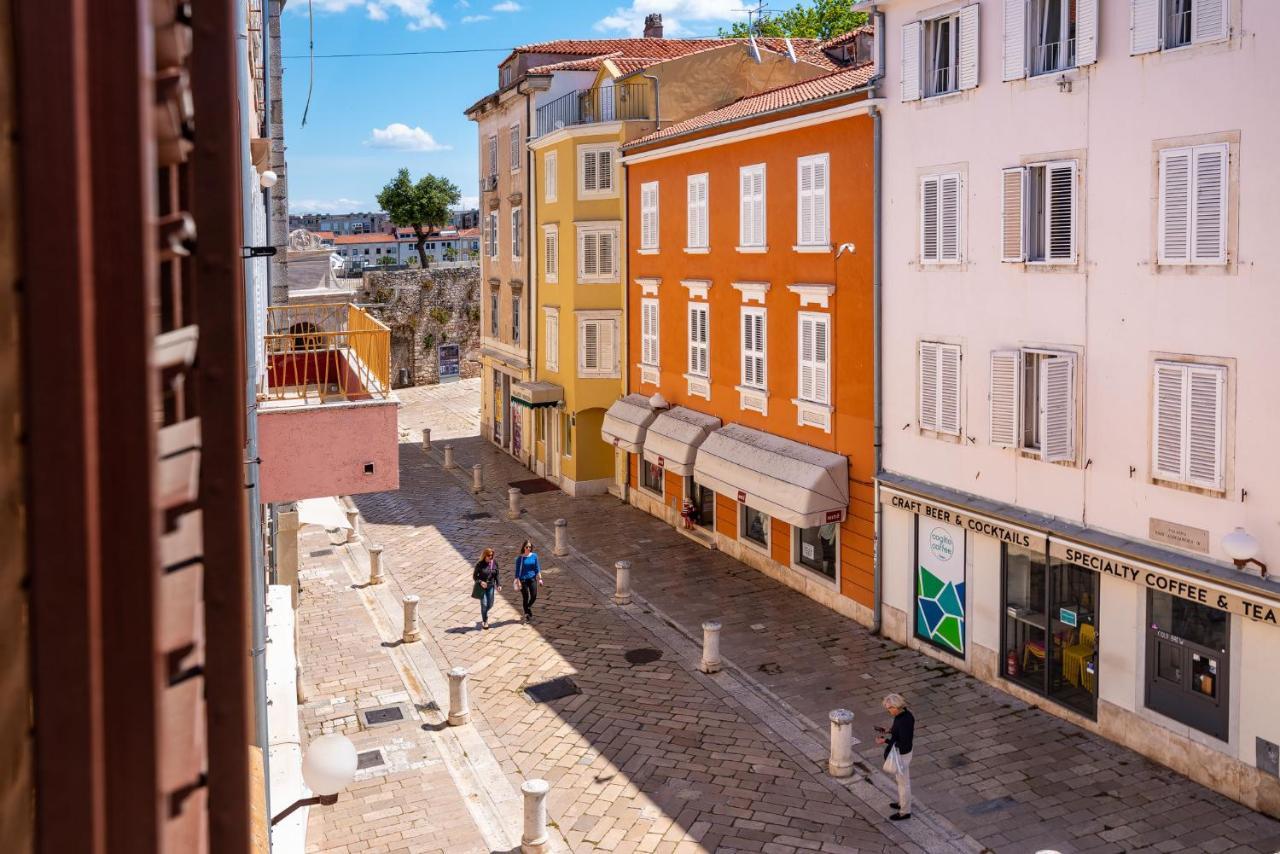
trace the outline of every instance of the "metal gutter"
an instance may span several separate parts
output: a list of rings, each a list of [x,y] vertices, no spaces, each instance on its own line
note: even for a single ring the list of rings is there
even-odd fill
[[[882,256],[883,234],[883,118],[880,110],[874,106],[869,110],[873,123],[873,341],[873,427],[874,475],[877,485],[874,506],[873,577],[873,632],[880,633],[882,625],[882,576],[883,572],[882,545],[882,510],[878,495],[878,482],[883,469],[883,340],[882,329],[883,307]],[[884,14],[874,5],[871,10],[876,48],[875,71],[867,86],[873,89],[878,87],[885,74],[884,34]]]

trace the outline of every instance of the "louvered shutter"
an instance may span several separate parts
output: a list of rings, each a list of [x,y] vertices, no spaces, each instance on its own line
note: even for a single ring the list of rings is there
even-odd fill
[[[691,248],[707,247],[707,192],[706,175],[691,176],[688,180],[687,238],[687,245]]]
[[[615,330],[614,321],[602,320],[596,323],[598,340],[597,345],[597,370],[602,373],[611,374],[616,373]]]
[[[937,430],[938,426],[939,349],[941,345],[931,342],[921,342],[918,349],[919,357],[919,425],[922,429]]]
[[[1152,466],[1155,476],[1179,481],[1184,479],[1184,459],[1185,365],[1157,362],[1154,371],[1153,389],[1154,407],[1153,417]]]
[[[599,371],[599,329],[596,321],[583,321],[580,326],[581,333],[580,348],[580,371],[584,373]]]
[[[922,262],[935,262],[939,260],[939,180],[935,175],[921,179],[920,201],[921,209],[921,233],[920,256]]]
[[[1038,415],[1040,420],[1041,458],[1048,462],[1073,461],[1075,457],[1074,441],[1075,425],[1074,380],[1074,356],[1063,355],[1042,359],[1039,366],[1040,408]]]
[[[808,245],[814,243],[814,171],[812,162],[801,160],[799,164],[798,185],[799,206],[798,211],[798,241],[800,245]]]
[[[522,253],[522,247],[521,209],[513,209],[511,216],[512,238],[512,253],[513,257],[520,257]]]
[[[1076,63],[1078,67],[1092,64],[1097,61],[1099,0],[1075,0],[1076,6]]]
[[[1198,43],[1225,39],[1229,33],[1227,24],[1228,12],[1226,0],[1196,0],[1192,5],[1192,43]]]
[[[512,171],[518,170],[520,166],[520,130],[519,125],[515,125],[510,128],[510,140],[509,144],[510,152],[510,167]]]
[[[800,372],[799,383],[799,398],[803,400],[814,400],[816,381],[814,360],[816,329],[815,319],[808,315],[802,315],[799,320],[800,326],[799,357]]]
[[[554,229],[547,229],[544,233],[544,266],[546,278],[555,278],[558,273],[558,231]]]
[[[596,277],[599,273],[599,255],[598,232],[586,232],[581,235],[580,241],[579,264],[579,273],[582,278]]]
[[[701,358],[699,354],[699,336],[700,322],[699,315],[700,311],[698,305],[690,305],[688,317],[689,362],[688,369],[690,374],[700,374]]]
[[[938,401],[937,412],[938,424],[937,429],[941,432],[960,435],[960,378],[961,356],[959,347],[955,345],[939,345],[938,358]]]
[[[829,403],[829,323],[827,317],[817,317],[813,319],[814,331],[814,339],[813,360],[814,376],[813,401],[824,404]]]
[[[754,229],[753,222],[754,208],[752,194],[752,181],[750,168],[740,168],[740,225],[739,246],[750,246]]]
[[[598,171],[597,160],[595,151],[584,151],[582,155],[582,187],[584,191],[593,191],[597,189],[598,179]]]
[[[553,152],[546,155],[545,162],[545,173],[544,177],[545,189],[545,198],[547,202],[555,202],[557,198],[558,186],[558,156]]]
[[[828,164],[825,156],[813,160],[813,242],[818,245],[824,245],[829,242],[828,227]]]
[[[488,174],[495,175],[498,171],[498,156],[497,152],[498,146],[497,135],[488,137],[489,159],[488,168]]]
[[[613,167],[612,150],[601,150],[596,152],[597,160],[597,189],[601,191],[612,191],[613,187]]]
[[[1223,485],[1225,368],[1215,366],[1187,365],[1187,392],[1186,445],[1187,480],[1193,484],[1213,489],[1221,489]]]
[[[1026,0],[1003,0],[1003,80],[1007,81],[1025,78],[1027,72],[1026,65],[1027,24],[1026,13]]]
[[[940,176],[939,183],[939,235],[938,260],[954,262],[960,260],[961,220],[960,178],[957,173]]]
[[[1226,264],[1227,205],[1229,148],[1226,143],[1195,147],[1194,152],[1194,193],[1192,211],[1192,260],[1197,263]]]
[[[615,259],[615,245],[614,234],[609,231],[600,231],[597,236],[598,258],[598,275],[603,278],[612,277],[616,274]]]
[[[766,215],[765,192],[765,171],[763,166],[754,171],[753,177],[753,198],[754,204],[752,246],[764,246],[766,241]]]
[[[742,385],[747,386],[754,386],[757,382],[754,359],[755,343],[753,318],[750,312],[744,311],[741,316],[742,326],[741,356],[742,360]]]
[[[922,26],[920,22],[911,22],[903,26],[901,34],[902,42],[901,98],[903,102],[915,101],[921,99],[921,88],[922,66],[921,60],[922,48]]]
[[[657,220],[657,206],[658,186],[657,182],[650,182],[641,185],[641,248],[651,249],[658,247]]]
[[[1026,261],[1025,249],[1023,207],[1026,169],[1022,166],[1003,170],[1002,179],[1001,211],[1002,233],[1002,262],[1017,262]]]
[[[1130,55],[1137,55],[1157,51],[1160,47],[1160,16],[1161,0],[1130,0],[1131,22],[1130,30],[1131,40]]]
[[[1051,164],[1045,167],[1047,186],[1048,249],[1047,261],[1071,262],[1075,260],[1075,208],[1076,168],[1074,162]]]
[[[1159,165],[1158,263],[1175,264],[1187,263],[1190,254],[1192,173],[1193,168],[1192,149],[1187,148],[1161,150]]]
[[[1022,353],[1017,350],[1007,351],[993,351],[991,355],[990,375],[990,443],[998,447],[1017,447],[1022,381]]]
[[[978,84],[979,62],[979,4],[973,3],[962,8],[959,15],[958,66],[958,77],[959,89],[964,90],[976,88]]]
[[[705,376],[709,375],[709,331],[708,327],[709,319],[709,310],[705,305],[699,313],[700,324],[699,329],[700,353],[700,373]]]

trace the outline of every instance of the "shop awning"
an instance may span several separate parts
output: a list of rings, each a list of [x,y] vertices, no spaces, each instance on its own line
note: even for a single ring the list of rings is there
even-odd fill
[[[732,423],[710,434],[698,450],[693,475],[699,484],[731,497],[773,517],[801,528],[813,527],[843,519],[849,502],[848,462],[846,457]]]
[[[647,429],[654,419],[656,412],[645,395],[633,393],[621,398],[613,403],[606,412],[601,427],[601,435],[603,440],[629,453],[640,453],[646,438]]]
[[[510,392],[512,402],[531,408],[538,408],[555,406],[563,400],[563,388],[559,385],[543,381],[524,381],[515,383],[511,387]]]
[[[722,426],[722,419],[683,407],[677,406],[659,414],[650,426],[644,447],[644,459],[649,462],[663,465],[666,470],[681,476],[688,476],[694,474],[694,462],[698,449],[709,435]]]
[[[351,528],[345,509],[337,497],[328,497],[303,499],[296,502],[299,526],[311,524],[320,526],[328,530],[347,529]]]

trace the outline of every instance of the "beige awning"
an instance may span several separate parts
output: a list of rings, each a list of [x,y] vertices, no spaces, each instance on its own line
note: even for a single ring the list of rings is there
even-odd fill
[[[351,525],[349,521],[345,509],[337,497],[329,497],[302,499],[296,502],[299,526],[311,524],[321,526],[327,530],[350,529]]]
[[[521,405],[532,408],[537,408],[554,406],[564,399],[563,388],[559,385],[543,381],[523,381],[512,384],[510,391],[512,402]]]
[[[683,407],[677,406],[659,414],[651,425],[645,442],[643,456],[646,461],[661,465],[667,470],[682,477],[694,474],[694,462],[699,447],[705,439],[722,425],[722,419]]]
[[[843,520],[849,501],[848,461],[846,457],[736,424],[731,424],[711,434],[699,447],[693,474],[699,484],[736,499],[770,516],[799,527],[806,528]]]
[[[648,396],[632,393],[614,402],[606,412],[601,427],[601,436],[604,441],[630,453],[640,453],[646,438],[646,432],[657,412],[651,407]]]

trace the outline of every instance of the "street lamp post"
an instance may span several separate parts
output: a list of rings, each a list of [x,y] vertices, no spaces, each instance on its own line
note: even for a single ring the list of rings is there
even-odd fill
[[[331,805],[336,803],[339,791],[349,785],[357,770],[358,760],[355,747],[346,736],[339,734],[322,735],[311,742],[303,759],[302,774],[305,784],[313,793],[312,797],[300,798],[280,813],[273,817],[271,823],[273,827],[301,807],[316,805]]]

